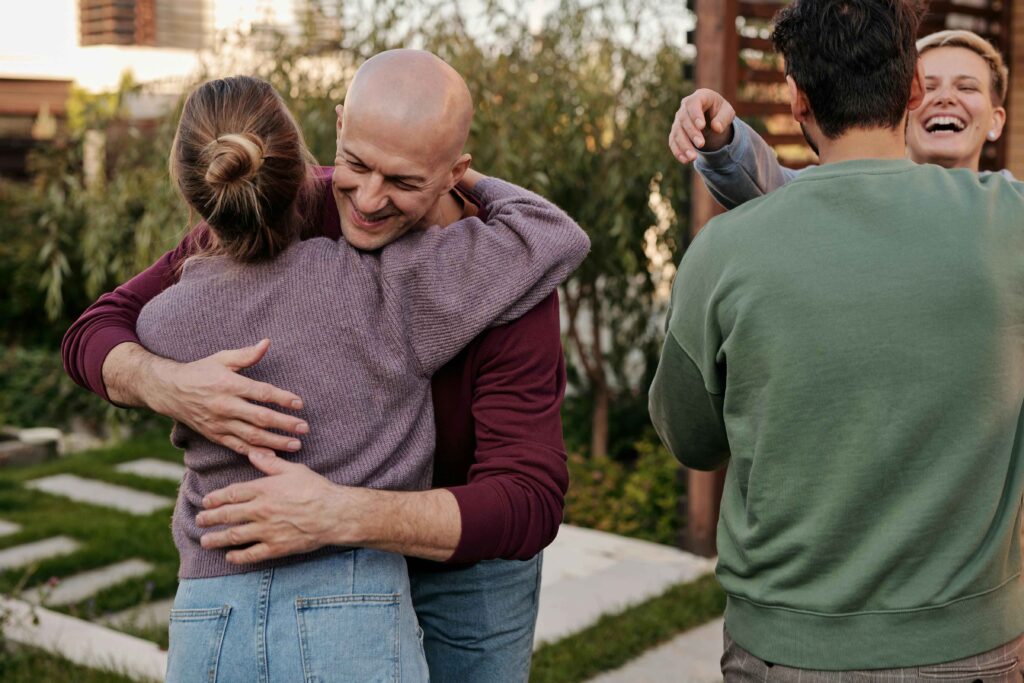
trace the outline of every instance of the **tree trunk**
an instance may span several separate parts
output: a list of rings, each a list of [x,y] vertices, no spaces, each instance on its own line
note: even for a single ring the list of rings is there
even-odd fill
[[[609,420],[610,398],[608,389],[604,382],[593,386],[593,405],[591,439],[591,458],[607,457],[609,441]]]

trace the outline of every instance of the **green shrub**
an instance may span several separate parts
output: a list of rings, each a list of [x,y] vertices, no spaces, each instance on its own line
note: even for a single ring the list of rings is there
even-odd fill
[[[73,418],[78,418],[94,431],[101,432],[146,420],[147,416],[139,411],[126,411],[115,408],[98,397],[74,384],[63,370],[59,350],[46,348],[30,348],[0,345],[0,424],[21,427],[48,426],[67,428]]]
[[[678,464],[650,432],[645,438],[635,444],[637,456],[633,462],[624,463],[608,458],[587,458],[575,453],[569,456],[570,486],[566,501],[565,522],[577,525],[676,546],[683,523],[680,507],[686,492]]]

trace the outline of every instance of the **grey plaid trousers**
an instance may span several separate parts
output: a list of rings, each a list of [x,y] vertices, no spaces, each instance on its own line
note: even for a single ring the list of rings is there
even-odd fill
[[[762,661],[735,643],[726,631],[724,635],[725,649],[721,662],[725,683],[1024,683],[1024,635],[991,651],[952,662],[919,667],[854,671],[816,671],[792,668]]]

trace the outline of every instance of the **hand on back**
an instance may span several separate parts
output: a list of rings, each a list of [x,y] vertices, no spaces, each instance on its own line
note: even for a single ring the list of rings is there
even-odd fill
[[[264,340],[253,346],[224,351],[190,363],[163,362],[154,366],[153,378],[156,384],[149,393],[148,405],[157,412],[183,423],[211,441],[242,454],[260,453],[273,456],[274,451],[298,451],[301,445],[297,438],[268,431],[273,429],[294,434],[306,434],[309,426],[300,418],[282,413],[255,403],[272,404],[293,410],[302,408],[302,401],[297,395],[265,383],[256,381],[239,374],[239,370],[255,365],[263,358],[270,346],[269,340]]]
[[[669,146],[676,159],[685,164],[696,160],[699,151],[710,152],[719,150],[731,141],[733,133],[733,122],[736,116],[734,108],[720,93],[707,89],[699,89],[682,99],[674,120],[669,137]]]

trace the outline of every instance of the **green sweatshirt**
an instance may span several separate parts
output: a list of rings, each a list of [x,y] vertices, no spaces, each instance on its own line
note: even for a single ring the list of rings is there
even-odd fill
[[[710,470],[729,463],[718,529],[718,577],[728,596],[726,627],[735,641],[761,659],[798,668],[840,670],[915,666],[953,660],[992,649],[1024,633],[1024,584],[1021,577],[1020,523],[1024,488],[1024,186],[1002,178],[900,161],[849,161],[810,169],[780,189],[713,220],[687,249],[674,284],[666,341],[650,395],[651,418],[668,448],[685,466]]]

